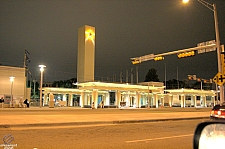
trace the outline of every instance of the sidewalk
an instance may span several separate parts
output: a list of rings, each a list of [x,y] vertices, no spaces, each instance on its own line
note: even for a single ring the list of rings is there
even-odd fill
[[[88,109],[68,107],[51,108],[45,107],[40,108],[38,107],[33,107],[29,108],[8,108],[0,109],[0,128],[19,127],[45,126],[54,126],[75,125],[79,125],[102,124],[106,124],[127,123],[150,122],[159,121],[174,120],[197,119],[209,118],[209,115],[211,108],[175,108],[143,109],[110,109],[112,108],[106,109],[93,109],[95,110]]]

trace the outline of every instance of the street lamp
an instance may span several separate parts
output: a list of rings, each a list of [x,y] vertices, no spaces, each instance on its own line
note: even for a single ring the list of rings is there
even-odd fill
[[[11,104],[13,104],[13,101],[12,92],[14,79],[16,77],[10,76],[12,77],[8,77],[10,78],[11,86]]]
[[[214,12],[214,20],[215,26],[216,42],[217,51],[218,67],[218,72],[222,72],[221,54],[220,44],[219,31],[218,24],[218,20],[217,11],[216,4],[211,4],[203,0],[196,0],[205,6],[209,9]],[[222,84],[220,87],[220,102],[222,103],[224,100],[224,87]],[[183,0],[184,3],[186,3],[190,0]]]
[[[34,79],[33,82],[34,82],[34,86],[33,97],[35,100],[36,91],[35,93],[36,87],[36,81],[38,80]]]
[[[39,65],[41,73],[40,86],[40,109],[42,106],[42,89],[43,75],[44,67],[47,67],[44,65]]]

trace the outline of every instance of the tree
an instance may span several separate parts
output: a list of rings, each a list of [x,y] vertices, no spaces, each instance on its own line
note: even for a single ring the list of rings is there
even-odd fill
[[[171,79],[171,80],[166,81],[166,89],[175,89],[186,88],[190,88],[188,82],[187,83],[184,79],[184,81],[180,81],[175,79]]]
[[[147,74],[146,74],[144,82],[154,81],[155,82],[159,82],[158,75],[156,74],[157,72],[157,70],[153,68],[152,68],[150,69],[149,70]]]
[[[75,87],[77,86],[72,84],[77,82],[77,78],[72,78],[72,79],[61,81],[63,80],[58,81],[54,81],[52,85],[52,87],[67,88],[77,88]]]

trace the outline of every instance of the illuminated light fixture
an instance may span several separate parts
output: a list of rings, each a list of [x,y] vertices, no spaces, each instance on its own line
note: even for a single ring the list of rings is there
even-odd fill
[[[189,51],[191,52],[186,52],[177,54],[178,58],[183,58],[193,56],[195,56],[195,52],[193,51]]]
[[[156,61],[164,60],[164,57],[162,56],[157,56],[159,57],[155,57],[154,60],[155,61]]]
[[[95,38],[95,34],[92,30],[88,30],[86,31],[85,32],[85,41],[91,40],[93,44],[95,44],[95,40],[94,42]]]
[[[10,82],[13,82],[15,77],[11,76],[13,77],[8,77],[10,78]]]
[[[183,0],[183,3],[188,3],[190,1],[188,0]]]

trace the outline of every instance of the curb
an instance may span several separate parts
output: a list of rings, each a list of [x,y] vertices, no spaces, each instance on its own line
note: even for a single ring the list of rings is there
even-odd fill
[[[82,125],[86,125],[103,124],[118,124],[139,123],[152,122],[169,121],[189,120],[204,119],[209,119],[208,115],[207,117],[202,117],[184,118],[162,119],[154,119],[136,120],[127,120],[109,121],[101,121],[83,122],[77,122],[59,123],[48,123],[30,124],[15,124],[9,125],[11,124],[0,125],[0,129],[6,129],[16,127],[42,127],[61,126],[65,126],[78,125],[76,126]]]

